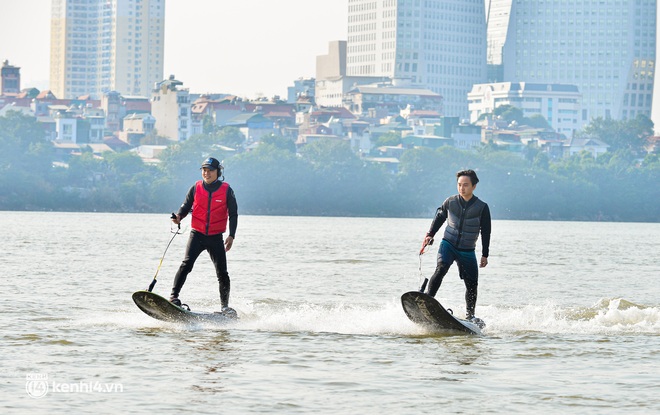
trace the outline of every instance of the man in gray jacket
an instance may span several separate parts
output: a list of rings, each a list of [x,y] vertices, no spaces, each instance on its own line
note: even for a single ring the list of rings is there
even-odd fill
[[[447,198],[437,210],[434,219],[422,245],[422,249],[432,243],[433,238],[443,224],[448,222],[438,251],[437,266],[429,282],[427,294],[435,296],[444,278],[450,267],[455,261],[458,265],[460,278],[464,281],[466,288],[466,318],[470,320],[474,319],[477,298],[478,276],[478,268],[487,266],[488,262],[491,227],[491,219],[488,205],[473,194],[479,180],[474,170],[463,170],[456,173],[458,194]],[[478,266],[475,251],[476,243],[481,233],[482,255]]]

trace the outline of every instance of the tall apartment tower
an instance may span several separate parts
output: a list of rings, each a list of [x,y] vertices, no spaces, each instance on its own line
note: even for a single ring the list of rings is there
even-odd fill
[[[582,112],[580,116],[582,122],[587,122],[596,117],[619,119],[630,119],[642,114],[650,117],[653,91],[656,50],[656,0],[621,1],[617,0],[486,0],[490,5],[490,16],[497,10],[496,21],[502,22],[508,20],[508,24],[488,25],[489,45],[496,45],[505,39],[502,49],[503,81],[510,82],[547,83],[577,85],[582,96]],[[498,50],[495,46],[491,51],[495,54]]]
[[[347,76],[367,76],[388,77],[398,80],[406,80],[443,95],[445,116],[468,117],[467,95],[475,84],[486,82],[486,25],[484,0],[348,0]]]
[[[163,80],[165,0],[52,0],[51,31],[50,88],[57,97],[68,99],[88,94],[99,100],[107,91],[117,91],[124,95],[136,95],[149,97],[154,84]]]

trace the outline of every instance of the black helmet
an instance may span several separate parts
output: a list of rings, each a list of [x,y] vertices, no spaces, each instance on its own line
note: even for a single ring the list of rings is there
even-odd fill
[[[201,168],[207,168],[211,170],[216,170],[222,168],[220,162],[216,159],[212,157],[210,157],[203,161]]]

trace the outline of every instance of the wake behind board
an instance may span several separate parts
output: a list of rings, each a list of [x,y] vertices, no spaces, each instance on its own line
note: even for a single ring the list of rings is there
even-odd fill
[[[178,306],[172,303],[168,300],[150,291],[137,291],[132,296],[135,303],[142,311],[153,318],[170,322],[187,323],[209,322],[222,324],[239,319],[235,313],[210,312],[194,312]]]
[[[416,323],[429,328],[435,331],[452,331],[461,332],[469,334],[481,334],[481,327],[474,322],[457,318],[443,307],[435,298],[418,291],[412,291],[403,294],[401,300],[404,311],[410,320]]]

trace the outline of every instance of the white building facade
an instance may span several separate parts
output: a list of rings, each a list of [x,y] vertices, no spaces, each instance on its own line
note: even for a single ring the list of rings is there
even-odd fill
[[[183,83],[174,79],[171,75],[169,79],[162,81],[153,90],[151,100],[151,113],[155,120],[154,126],[157,131],[158,135],[165,137],[173,141],[185,141],[192,135],[193,129],[191,111],[191,102],[189,89],[179,88]]]
[[[630,119],[642,114],[650,117],[655,62],[656,36],[656,1],[648,0],[623,1],[615,0],[513,0],[490,0],[491,9],[500,11],[499,22],[509,18],[508,25],[488,27],[489,44],[495,45],[504,35],[505,41],[502,50],[503,81],[536,83],[569,84],[577,85],[582,96],[581,121],[587,122],[596,117],[610,117],[614,119]],[[505,15],[508,6],[509,16]]]
[[[115,90],[125,95],[149,96],[154,83],[163,79],[165,0],[52,0],[50,64],[50,88],[58,98],[71,99],[88,94],[99,100],[104,92]]]
[[[486,82],[486,32],[485,5],[483,0],[348,0],[348,33],[346,63],[346,76],[371,76],[404,79],[442,95],[444,99],[445,115],[464,117],[468,115],[467,95],[473,84]]]
[[[316,63],[315,103],[321,107],[342,107],[344,95],[352,88],[358,85],[370,84],[376,82],[392,81],[389,77],[354,76],[346,76],[346,57],[347,41],[334,41],[329,44],[329,50],[327,55],[323,55],[317,56]]]
[[[510,105],[520,109],[525,117],[530,117],[534,115],[540,115],[544,117],[555,131],[571,138],[574,132],[581,129],[585,123],[581,118],[581,95],[576,85],[519,83],[509,82],[500,82],[502,83],[476,84],[468,95],[470,114],[470,122],[475,123],[482,114],[489,114],[502,105]]]

